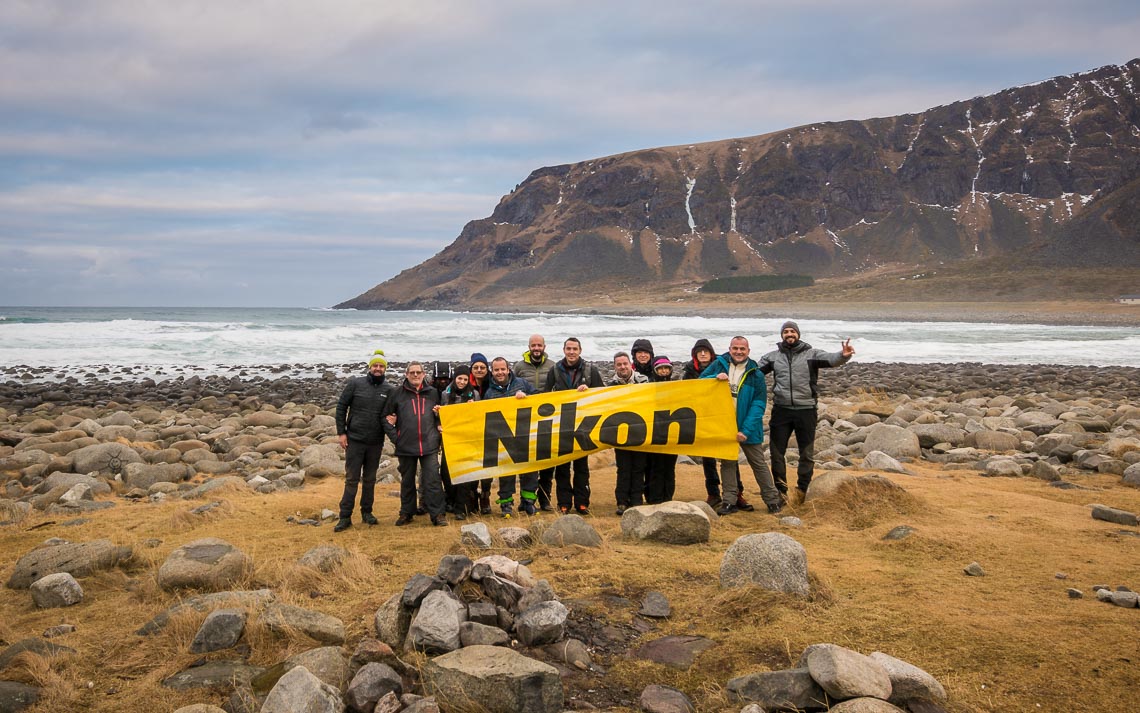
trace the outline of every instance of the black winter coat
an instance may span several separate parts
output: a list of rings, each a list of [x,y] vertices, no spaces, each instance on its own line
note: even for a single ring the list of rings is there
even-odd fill
[[[382,381],[376,381],[369,375],[349,379],[344,388],[337,403],[335,419],[337,435],[347,435],[350,440],[371,444],[383,443],[385,431],[382,425],[381,418],[394,386]]]
[[[574,390],[583,384],[591,388],[605,386],[600,374],[596,367],[580,359],[575,368],[571,369],[566,364],[566,360],[562,359],[556,363],[553,369],[549,372],[546,383],[546,391]]]
[[[395,447],[395,455],[400,456],[423,456],[437,452],[442,444],[438,417],[433,408],[440,403],[439,391],[425,382],[417,391],[406,379],[401,386],[395,389],[389,398],[383,421],[385,431]],[[389,424],[386,417],[391,414],[395,414],[397,419],[395,426]]]

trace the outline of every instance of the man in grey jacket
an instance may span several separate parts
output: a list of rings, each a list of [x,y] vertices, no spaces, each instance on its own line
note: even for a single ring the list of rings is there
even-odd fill
[[[809,486],[813,475],[814,465],[814,445],[817,421],[817,374],[819,369],[842,366],[848,362],[856,352],[848,340],[844,342],[840,351],[831,353],[816,349],[801,340],[798,324],[789,320],[781,326],[781,339],[777,349],[764,355],[758,362],[758,368],[763,374],[773,373],[773,406],[769,423],[771,467],[777,489],[786,497],[788,493],[785,454],[791,435],[795,433],[799,454],[797,473],[797,496],[801,499]]]

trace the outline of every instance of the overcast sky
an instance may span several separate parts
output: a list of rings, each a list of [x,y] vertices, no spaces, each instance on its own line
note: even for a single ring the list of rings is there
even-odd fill
[[[498,201],[534,169],[638,149],[754,135],[814,122],[901,114],[1140,56],[1140,3],[1125,1],[882,0],[877,2],[805,0],[634,1],[398,0],[0,0],[0,305],[251,306],[326,306],[349,298],[426,259],[454,240],[466,221],[488,216]]]

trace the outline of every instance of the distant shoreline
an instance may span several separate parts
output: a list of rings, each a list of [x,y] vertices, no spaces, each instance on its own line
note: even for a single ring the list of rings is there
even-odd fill
[[[1140,326],[1140,305],[1129,305],[1112,302],[939,302],[935,303],[891,302],[836,303],[830,302],[764,302],[758,298],[759,304],[740,304],[756,295],[737,295],[739,300],[722,299],[706,302],[635,303],[627,301],[609,304],[564,302],[557,305],[530,304],[484,305],[472,311],[498,313],[584,314],[626,316],[684,316],[821,319],[848,321],[858,320],[894,322],[944,322],[1112,326]]]

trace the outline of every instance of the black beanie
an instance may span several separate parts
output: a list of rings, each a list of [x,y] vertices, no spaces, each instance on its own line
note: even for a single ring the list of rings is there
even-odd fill
[[[780,332],[781,336],[785,329],[790,328],[794,329],[798,337],[802,335],[802,334],[798,325],[795,321],[789,320],[782,325]]]

